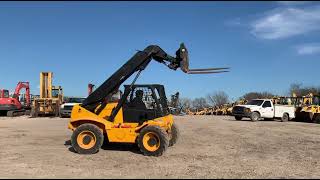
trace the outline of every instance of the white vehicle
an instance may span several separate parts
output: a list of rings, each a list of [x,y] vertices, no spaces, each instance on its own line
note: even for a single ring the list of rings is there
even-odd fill
[[[71,116],[71,112],[74,105],[79,104],[81,104],[84,100],[86,98],[82,97],[69,97],[71,98],[66,98],[66,102],[61,105],[60,108],[60,117],[69,117]]]
[[[232,113],[236,120],[240,120],[244,117],[248,117],[249,118],[253,121],[257,121],[262,118],[267,119],[280,119],[283,121],[288,121],[294,118],[295,118],[295,108],[294,106],[286,105],[274,105],[272,100],[270,99],[253,99],[246,104],[244,105],[238,105],[234,107]]]

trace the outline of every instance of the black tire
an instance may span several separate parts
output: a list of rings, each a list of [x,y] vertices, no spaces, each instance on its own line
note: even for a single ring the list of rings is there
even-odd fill
[[[14,117],[14,112],[16,111],[8,111],[7,113],[7,117]]]
[[[316,123],[320,124],[320,114],[315,114],[313,117],[313,122]]]
[[[177,143],[177,142],[180,137],[180,132],[178,127],[174,122],[171,128],[171,133],[169,143],[169,147],[172,146]]]
[[[37,109],[33,107],[31,110],[31,117],[36,118],[34,117],[38,117],[38,110]]]
[[[240,116],[235,116],[235,119],[238,120],[242,120],[242,117]]]
[[[29,110],[25,110],[25,115],[30,115],[31,111]]]
[[[289,120],[289,115],[286,113],[284,113],[281,119],[282,122],[288,122]]]
[[[145,126],[140,132],[137,142],[139,148],[142,153],[147,156],[161,156],[167,149],[169,145],[169,137],[166,131],[163,129],[157,126]],[[155,151],[151,151],[147,150],[143,143],[143,139],[146,134],[148,134],[151,133],[155,134],[158,138],[159,147]]]
[[[260,116],[261,115],[257,112],[252,112],[250,116],[251,121],[255,122],[259,120]]]
[[[93,124],[85,123],[76,128],[71,137],[71,144],[75,151],[80,154],[93,154],[98,152],[102,145],[104,141],[104,138],[103,133],[100,129],[100,128]],[[85,132],[89,132],[95,136],[95,141],[92,147],[87,149],[84,148],[79,145],[78,140],[78,136]],[[91,136],[87,136],[89,138],[85,139],[86,135],[83,139],[83,145],[84,144],[90,144],[91,142],[93,137]],[[90,141],[88,142],[84,142],[85,140]]]

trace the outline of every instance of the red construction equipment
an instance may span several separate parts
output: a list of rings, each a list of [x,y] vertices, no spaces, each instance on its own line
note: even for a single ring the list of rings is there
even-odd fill
[[[30,110],[30,95],[29,82],[19,82],[16,87],[15,91],[12,97],[9,96],[9,91],[5,89],[0,89],[0,111],[4,111],[8,114],[6,115],[11,117],[21,115],[28,114],[30,113],[29,108]],[[20,101],[19,100],[20,92],[24,87],[26,91],[25,97],[26,95],[26,102],[22,105]]]

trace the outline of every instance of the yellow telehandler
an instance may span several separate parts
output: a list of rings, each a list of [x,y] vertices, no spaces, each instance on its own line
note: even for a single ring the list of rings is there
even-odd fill
[[[70,122],[67,127],[73,131],[71,138],[71,144],[75,151],[81,154],[90,154],[98,152],[105,138],[110,142],[125,143],[136,143],[143,154],[149,156],[159,156],[163,154],[168,147],[173,145],[177,142],[179,135],[179,130],[174,122],[173,117],[169,112],[164,86],[157,84],[134,84],[141,73],[153,59],[167,66],[171,69],[175,70],[179,68],[185,73],[190,74],[201,74],[227,72],[222,68],[194,69],[189,69],[188,51],[182,42],[176,53],[176,57],[172,57],[162,50],[159,46],[153,45],[149,46],[142,51],[139,51],[101,85],[97,88],[85,99],[81,105],[75,105],[72,110]],[[109,99],[113,93],[117,92],[121,84],[136,72],[137,73],[131,84],[124,86],[124,93],[118,101],[110,103]]]

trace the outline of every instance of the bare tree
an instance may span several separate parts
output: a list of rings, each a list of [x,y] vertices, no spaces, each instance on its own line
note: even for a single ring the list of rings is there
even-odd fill
[[[207,96],[208,101],[214,106],[219,106],[225,104],[229,102],[229,98],[227,94],[223,91],[219,91],[208,95]]]
[[[301,91],[300,93],[300,91],[302,86],[302,83],[292,83],[289,88],[289,94],[290,96],[294,93],[299,96],[300,96]]]
[[[187,98],[180,98],[178,104],[178,108],[185,112],[186,110],[191,108],[192,107],[192,103],[191,99]]]
[[[248,93],[247,93],[244,95],[243,96],[244,99],[249,100],[256,99],[267,98],[271,98],[275,96],[271,93],[269,92],[250,92]]]
[[[320,92],[320,87],[310,86],[306,87],[302,87],[302,83],[294,83],[290,85],[289,90],[290,95],[292,95],[294,93],[298,96],[304,96],[310,93],[317,94],[319,94]]]
[[[193,107],[197,109],[202,109],[206,107],[208,107],[208,105],[205,98],[201,97],[202,98],[195,98],[192,102]]]

